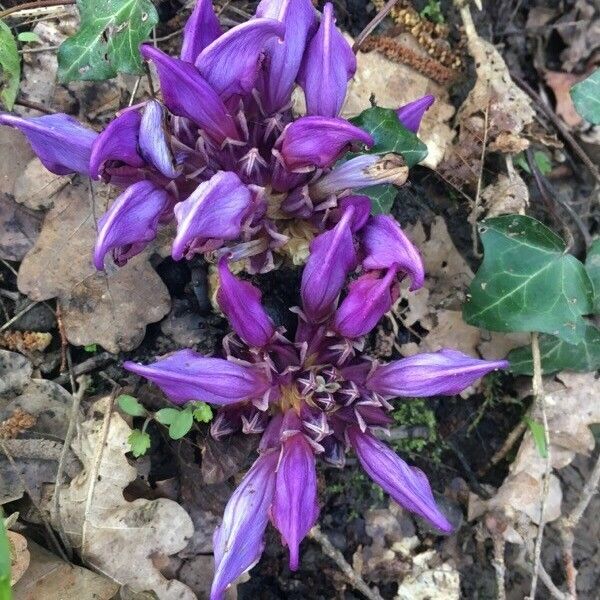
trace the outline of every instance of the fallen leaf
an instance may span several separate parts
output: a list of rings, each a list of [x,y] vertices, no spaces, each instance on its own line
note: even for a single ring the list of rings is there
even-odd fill
[[[503,214],[525,214],[525,211],[529,204],[529,194],[527,186],[521,177],[515,171],[510,177],[503,174],[499,174],[497,180],[485,187],[481,193],[481,199],[483,207],[481,215],[485,214],[486,218]]]
[[[33,370],[31,364],[26,357],[16,353],[5,350],[0,350],[0,396],[4,396],[14,391],[20,391],[30,378]]]
[[[576,111],[570,94],[570,90],[572,86],[585,78],[585,75],[580,75],[569,73],[550,71],[546,71],[544,75],[546,82],[553,92],[556,102],[555,111],[558,116],[562,118],[566,125],[571,128],[577,128],[583,123],[583,119]]]
[[[11,261],[21,261],[34,244],[40,232],[41,224],[40,216],[16,203],[9,194],[0,193],[0,258]]]
[[[13,531],[8,531],[7,535],[10,547],[11,561],[11,586],[14,586],[23,576],[29,567],[30,561],[30,553],[27,546],[28,546],[27,539],[22,535]]]
[[[6,126],[0,126],[0,156],[2,156],[0,163],[0,193],[5,193],[12,194],[15,182],[18,177],[25,169],[28,164],[34,156],[34,154],[24,135],[19,131],[14,128]]]
[[[398,589],[395,600],[457,600],[461,597],[460,580],[460,574],[450,561],[443,563],[435,550],[429,550],[415,556],[413,560],[413,568],[410,574],[403,580]]]
[[[78,182],[60,191],[55,197],[55,205],[45,217],[43,228],[34,248],[27,254],[19,269],[18,286],[21,292],[38,301],[58,297],[68,341],[76,345],[100,344],[109,351],[115,353],[137,347],[143,338],[147,324],[160,320],[169,310],[170,300],[167,288],[148,262],[148,253],[138,255],[121,268],[107,267],[107,272],[98,272],[90,262],[96,233],[95,216],[105,212],[108,201],[104,194],[97,193],[92,199],[85,184]]]
[[[53,203],[53,196],[64,187],[70,183],[70,178],[54,174],[47,170],[38,158],[34,158],[29,162],[24,170],[19,173],[14,185],[13,192],[15,201],[20,204],[31,210],[45,210],[51,207]]]

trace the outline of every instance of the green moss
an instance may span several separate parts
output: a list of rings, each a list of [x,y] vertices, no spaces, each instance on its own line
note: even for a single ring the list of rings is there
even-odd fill
[[[420,453],[426,450],[432,454],[432,458],[436,459],[436,454],[441,453],[441,448],[438,444],[436,421],[435,415],[432,409],[421,399],[402,399],[392,414],[395,426],[410,429],[414,427],[421,427],[427,433],[421,437],[409,437],[402,439],[398,439],[391,441],[391,445],[398,451],[410,454],[413,453]]]

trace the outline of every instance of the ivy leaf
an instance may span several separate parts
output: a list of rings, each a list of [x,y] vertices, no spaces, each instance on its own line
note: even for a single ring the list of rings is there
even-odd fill
[[[568,344],[556,336],[542,335],[539,342],[542,370],[543,374],[548,374],[563,370],[579,372],[589,372],[600,368],[600,330],[592,325],[587,325],[583,340],[576,345]],[[514,374],[525,375],[533,375],[533,364],[531,346],[524,346],[511,351],[508,356],[511,370]]]
[[[12,110],[18,92],[21,72],[19,55],[16,42],[11,30],[4,22],[0,20],[0,100],[8,110]]]
[[[390,214],[397,193],[397,189],[392,184],[381,184],[370,187],[361,189],[355,193],[362,195],[365,195],[369,197],[371,201],[371,213],[375,215],[380,214]]]
[[[127,414],[136,417],[143,417],[147,415],[147,411],[139,402],[135,397],[126,394],[122,394],[117,398],[117,402],[121,410]]]
[[[577,111],[584,119],[595,125],[600,124],[600,68],[598,68],[588,77],[584,80],[574,85],[570,90],[570,94]]]
[[[548,450],[546,442],[545,433],[543,425],[532,419],[526,416],[525,421],[532,434],[533,440],[539,455],[542,458],[547,458],[548,454]]]
[[[181,411],[177,409],[173,408],[163,408],[155,413],[155,419],[160,423],[164,425],[170,425],[176,420],[178,416]]]
[[[594,303],[593,312],[596,314],[600,314],[600,237],[594,241],[589,249],[586,259],[585,265],[587,273],[592,283],[594,291]]]
[[[193,423],[193,415],[191,409],[186,409],[182,411],[177,411],[178,413],[172,422],[169,427],[169,437],[174,440],[180,439],[188,433],[192,427]]]
[[[582,263],[572,256],[565,253],[566,247],[562,239],[540,222],[530,217],[519,215],[506,215],[486,220],[479,227],[485,253],[483,262],[470,287],[470,297],[463,309],[463,317],[468,324],[495,331],[536,331],[558,336],[567,343],[579,344],[585,336],[586,323],[582,316],[592,312],[593,291],[591,282]]]
[[[403,126],[394,110],[375,106],[365,110],[359,115],[349,120],[355,125],[370,133],[375,140],[375,145],[367,152],[373,154],[379,154],[394,153],[402,155],[409,167],[416,165],[426,157],[428,152],[427,147],[415,134]]]
[[[135,458],[145,455],[149,448],[150,448],[151,442],[149,434],[146,432],[141,431],[135,428],[128,437],[128,442],[132,453]]]
[[[104,80],[116,76],[118,72],[142,74],[142,61],[139,51],[139,44],[147,39],[152,29],[158,22],[158,14],[151,0],[77,0],[81,21],[81,26],[78,32],[62,44],[58,50],[59,80],[63,83],[75,80]]]
[[[193,409],[193,418],[198,422],[207,423],[211,421],[213,417],[213,413],[211,407],[207,404],[203,402],[195,402],[192,407]]]

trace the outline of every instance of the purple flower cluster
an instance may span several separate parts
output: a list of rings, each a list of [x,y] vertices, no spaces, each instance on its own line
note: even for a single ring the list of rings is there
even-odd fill
[[[77,172],[112,183],[123,190],[100,221],[93,263],[103,270],[107,253],[121,266],[156,237],[158,228],[176,220],[177,229],[171,252],[174,260],[209,252],[245,260],[246,269],[252,273],[270,271],[288,253],[286,246],[295,235],[307,241],[336,224],[344,204],[369,204],[369,199],[352,191],[387,182],[403,183],[407,173],[400,155],[363,155],[335,165],[348,150],[372,146],[372,136],[339,116],[349,80],[356,70],[356,59],[342,33],[336,28],[332,4],[326,4],[320,19],[310,0],[261,0],[252,19],[223,33],[210,1],[199,0],[185,27],[180,58],[172,58],[150,44],[141,46],[142,55],[155,66],[161,86],[162,103],[154,99],[123,109],[99,135],[63,113],[27,119],[8,114],[0,115],[0,124],[17,127],[27,136],[35,152],[49,170],[60,175]],[[399,120],[414,132],[434,97],[426,96],[398,110]],[[297,83],[304,91],[307,115],[295,119],[292,110],[292,93]],[[287,227],[302,220],[302,233]]]
[[[361,354],[365,338],[396,299],[399,279],[408,275],[414,290],[422,285],[424,276],[420,256],[391,216],[366,216],[349,203],[334,228],[315,237],[301,280],[302,307],[291,308],[298,316],[294,338],[287,338],[284,329],[275,327],[261,304],[260,290],[231,274],[226,257],[221,257],[218,267],[220,283],[216,299],[235,331],[223,340],[226,359],[205,357],[191,350],[181,350],[148,366],[127,361],[123,366],[157,384],[174,403],[203,400],[220,407],[210,429],[216,440],[233,433],[260,434],[259,457],[239,485],[225,509],[223,522],[214,535],[215,574],[211,599],[221,599],[227,586],[257,562],[263,550],[265,530],[270,519],[289,549],[291,570],[298,567],[300,543],[318,518],[316,457],[342,468],[347,448],[353,448],[365,472],[401,505],[428,520],[441,531],[448,532],[452,527],[437,507],[425,474],[405,462],[373,434],[378,430],[385,431],[391,421],[388,413],[393,398],[459,393],[487,372],[507,366],[506,361],[483,361],[452,350],[424,353],[381,365]],[[353,233],[360,229],[363,247],[357,252]],[[344,292],[347,280],[357,274]]]

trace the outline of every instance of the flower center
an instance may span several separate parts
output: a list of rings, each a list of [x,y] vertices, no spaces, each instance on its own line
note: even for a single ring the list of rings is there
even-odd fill
[[[306,400],[300,394],[295,384],[289,384],[279,388],[281,389],[280,408],[282,412],[286,412],[288,410],[293,408],[299,414],[302,403]]]

